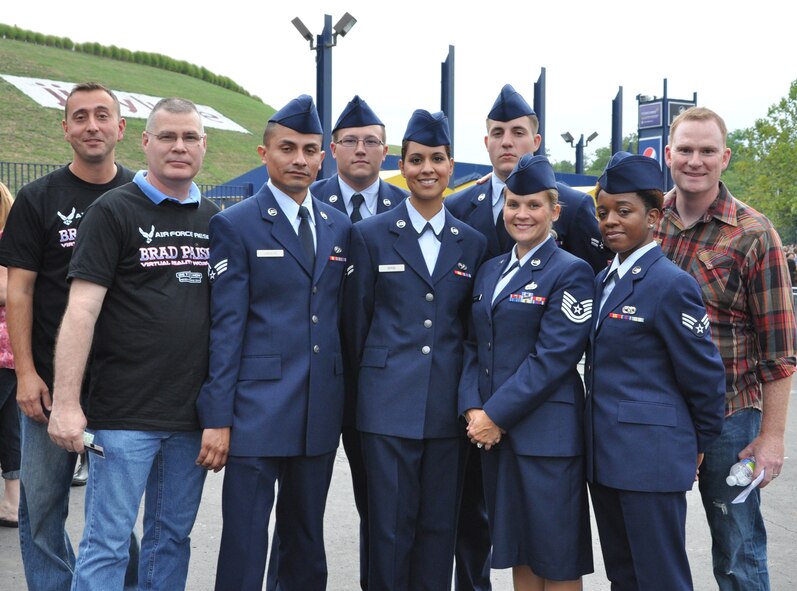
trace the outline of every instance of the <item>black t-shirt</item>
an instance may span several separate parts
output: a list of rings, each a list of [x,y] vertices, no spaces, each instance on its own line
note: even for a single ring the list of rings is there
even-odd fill
[[[133,182],[104,195],[87,210],[81,224],[69,270],[69,278],[86,280],[108,288],[95,328],[86,414],[89,428],[106,429],[185,431],[199,429],[194,402],[207,373],[209,334],[209,286],[207,272],[209,248],[208,228],[210,219],[219,209],[204,197],[198,205],[183,205],[167,200],[156,206]]]
[[[33,318],[31,340],[33,359],[37,372],[52,392],[53,380],[53,357],[55,337],[66,306],[69,287],[66,279],[78,224],[87,208],[106,191],[130,182],[135,174],[118,164],[115,179],[106,184],[92,184],[79,179],[65,166],[22,187],[11,209],[0,244],[0,265],[37,272],[33,301]]]

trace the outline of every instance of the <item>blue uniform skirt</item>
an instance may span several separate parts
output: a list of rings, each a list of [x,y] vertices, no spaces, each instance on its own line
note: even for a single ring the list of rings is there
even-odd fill
[[[522,565],[528,565],[537,576],[552,580],[573,580],[594,571],[593,564],[588,500],[583,457],[546,457],[517,455],[508,445],[482,452],[483,480],[493,547],[492,568],[499,569]]]

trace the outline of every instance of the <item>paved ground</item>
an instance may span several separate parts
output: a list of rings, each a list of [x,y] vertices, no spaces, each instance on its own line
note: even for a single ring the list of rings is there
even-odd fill
[[[787,443],[787,459],[783,474],[776,483],[764,490],[764,513],[770,538],[769,559],[773,591],[790,591],[797,588],[797,469],[794,460],[797,456],[797,403],[791,403]],[[357,591],[357,538],[356,513],[351,495],[348,465],[341,448],[337,458],[326,515],[326,536],[330,577],[328,587],[329,591]],[[193,551],[188,586],[189,591],[212,591],[221,528],[220,505],[222,474],[211,474],[207,481],[199,514],[192,538]],[[710,543],[699,495],[694,491],[688,494],[689,506],[687,529],[687,543],[696,590],[716,589],[711,571]],[[17,531],[0,527],[0,591],[18,591],[26,589],[19,554]],[[82,526],[84,489],[73,487],[68,528],[73,541],[77,546]],[[596,573],[584,578],[585,590],[610,590],[605,577],[597,539],[597,531],[593,521],[593,535]],[[493,571],[493,583],[496,591],[511,590],[510,571]]]

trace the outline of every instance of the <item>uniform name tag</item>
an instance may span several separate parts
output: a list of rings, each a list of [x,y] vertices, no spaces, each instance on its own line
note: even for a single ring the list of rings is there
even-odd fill
[[[405,264],[387,264],[385,265],[379,265],[378,270],[380,273],[385,272],[405,272]]]
[[[260,258],[279,257],[284,257],[284,250],[280,249],[270,250],[262,249],[256,251],[256,256]]]

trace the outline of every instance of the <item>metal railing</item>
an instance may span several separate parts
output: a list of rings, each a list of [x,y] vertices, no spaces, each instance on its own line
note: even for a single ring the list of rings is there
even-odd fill
[[[62,164],[22,163],[0,161],[0,181],[6,185],[12,195],[15,195],[22,186],[63,166]]]
[[[8,188],[12,195],[16,195],[22,186],[63,166],[63,164],[29,163],[0,161],[0,179]],[[202,183],[197,185],[204,196],[213,201],[222,209],[230,205],[253,195],[254,187],[252,183],[246,183],[239,185],[221,185]]]

